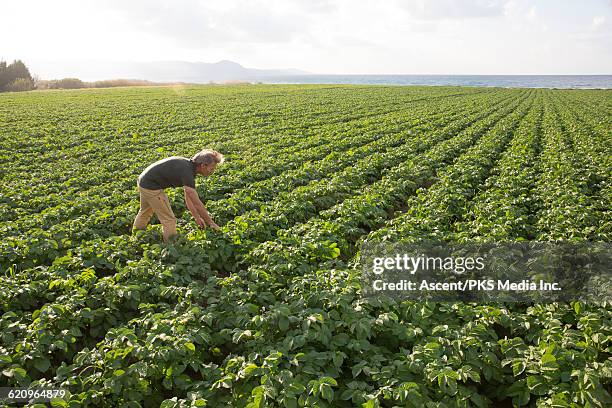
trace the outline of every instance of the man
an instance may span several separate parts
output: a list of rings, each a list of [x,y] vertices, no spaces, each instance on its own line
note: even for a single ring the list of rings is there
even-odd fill
[[[140,194],[140,209],[134,221],[133,227],[136,231],[145,229],[154,212],[162,225],[163,236],[164,242],[168,242],[169,238],[176,234],[176,219],[170,206],[169,200],[164,189],[171,187],[183,187],[186,205],[199,227],[204,228],[208,225],[217,231],[220,227],[213,221],[200,199],[195,188],[195,178],[197,174],[207,176],[213,173],[217,165],[225,162],[222,154],[213,150],[205,149],[195,155],[190,159],[183,157],[176,156],[160,160],[152,164],[143,171],[138,178],[138,187]]]

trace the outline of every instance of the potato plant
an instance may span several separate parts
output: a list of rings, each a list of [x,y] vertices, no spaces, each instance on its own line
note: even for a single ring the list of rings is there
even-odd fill
[[[178,90],[168,87],[0,94],[0,232],[0,387],[62,387],[72,394],[57,407],[356,407],[467,407],[512,406],[603,407],[612,405],[612,308],[608,302],[507,303],[421,302],[365,297],[361,285],[360,249],[364,243],[434,240],[458,243],[476,241],[501,242],[534,241],[610,242],[612,223],[612,157],[608,91],[485,88],[304,85],[261,85],[253,86],[193,86]],[[179,223],[180,238],[163,246],[158,224],[132,235],[130,228],[139,206],[135,177],[151,162],[172,155],[190,155],[206,146],[226,153],[227,162],[208,178],[198,180],[198,190],[222,231],[199,230],[189,215],[180,190],[168,192]]]

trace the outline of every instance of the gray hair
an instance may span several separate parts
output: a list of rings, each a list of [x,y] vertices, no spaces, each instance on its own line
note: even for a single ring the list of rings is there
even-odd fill
[[[199,165],[209,165],[214,163],[218,164],[222,164],[224,161],[224,155],[214,150],[208,149],[204,149],[193,156],[191,160],[195,163]]]

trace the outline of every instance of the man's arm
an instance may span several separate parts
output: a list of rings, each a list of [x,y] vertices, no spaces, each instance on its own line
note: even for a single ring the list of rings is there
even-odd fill
[[[219,226],[213,221],[208,212],[199,198],[197,191],[193,188],[184,185],[185,200],[187,207],[196,221],[196,222],[200,227],[204,227],[207,225],[211,226],[214,229],[219,229]]]

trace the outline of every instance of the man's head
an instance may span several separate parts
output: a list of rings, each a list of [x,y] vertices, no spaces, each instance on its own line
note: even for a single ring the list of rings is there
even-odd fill
[[[224,162],[224,156],[220,153],[216,151],[208,149],[204,149],[193,156],[191,160],[196,164],[196,173],[206,176],[213,173],[217,165]]]

